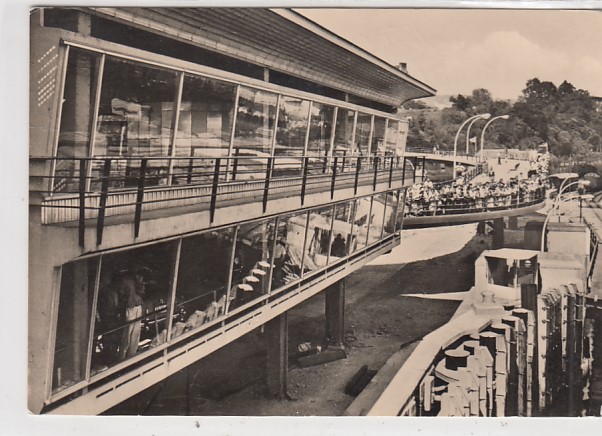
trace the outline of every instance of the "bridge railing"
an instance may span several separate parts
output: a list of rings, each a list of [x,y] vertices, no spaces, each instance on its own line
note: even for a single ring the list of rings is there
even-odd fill
[[[521,194],[517,194],[494,196],[478,199],[461,199],[437,201],[410,201],[406,202],[406,207],[404,216],[409,217],[461,214],[489,212],[527,207],[536,204],[538,204],[545,200],[545,189],[541,188],[534,191]]]

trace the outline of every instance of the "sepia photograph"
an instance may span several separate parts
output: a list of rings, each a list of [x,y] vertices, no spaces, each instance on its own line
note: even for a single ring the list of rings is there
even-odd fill
[[[597,255],[602,236],[602,18],[601,10],[404,8],[202,7],[174,2],[174,6],[33,6],[29,9],[28,130],[22,150],[28,149],[28,242],[27,291],[27,409],[30,415],[232,417],[397,417],[400,426],[406,417],[525,418],[536,417],[589,418],[602,416],[602,263]]]

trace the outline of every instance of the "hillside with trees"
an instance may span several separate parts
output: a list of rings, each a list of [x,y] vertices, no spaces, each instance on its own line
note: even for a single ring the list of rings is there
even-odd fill
[[[548,143],[550,152],[554,155],[553,166],[562,168],[577,165],[587,165],[602,170],[602,111],[598,103],[587,91],[575,88],[572,84],[565,81],[557,87],[554,83],[535,78],[528,81],[520,96],[515,102],[493,99],[489,91],[485,89],[475,89],[471,95],[459,95],[450,97],[451,107],[439,110],[428,106],[428,100],[406,103],[402,109],[403,114],[412,118],[408,135],[408,148],[423,148],[432,149],[436,146],[441,150],[453,150],[454,137],[460,125],[470,116],[482,113],[489,113],[493,116],[508,114],[510,119],[497,121],[488,126],[485,140],[486,148],[517,148],[523,150],[534,148],[543,143]],[[470,132],[471,136],[479,138],[485,122],[481,120],[473,125]],[[465,128],[459,139],[459,144],[465,144]]]

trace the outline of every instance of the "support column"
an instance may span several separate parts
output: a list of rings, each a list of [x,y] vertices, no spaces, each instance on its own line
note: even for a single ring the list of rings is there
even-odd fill
[[[518,230],[518,217],[516,216],[510,216],[512,217],[508,217],[508,225],[509,229],[514,230]]]
[[[504,222],[503,218],[498,218],[493,220],[493,242],[492,240],[493,249],[498,249],[503,248],[504,244]]]
[[[344,324],[345,312],[345,277],[334,284],[328,287],[325,292],[325,305],[326,325],[325,330],[327,343],[329,346],[340,347],[344,347],[344,336],[345,328]]]
[[[287,312],[286,312],[266,323],[267,357],[267,379],[268,395],[282,400],[288,398],[287,389],[288,353],[288,323]]]

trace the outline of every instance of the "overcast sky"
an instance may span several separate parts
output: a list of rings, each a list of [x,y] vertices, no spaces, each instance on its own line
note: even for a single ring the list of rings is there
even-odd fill
[[[487,88],[495,98],[513,99],[519,96],[527,80],[534,77],[559,84],[566,79],[578,88],[588,90],[593,96],[602,96],[602,12],[592,11],[443,10],[379,9],[303,9],[298,11],[323,26],[393,65],[406,61],[411,75],[435,88],[439,95],[468,94],[475,88]]]

